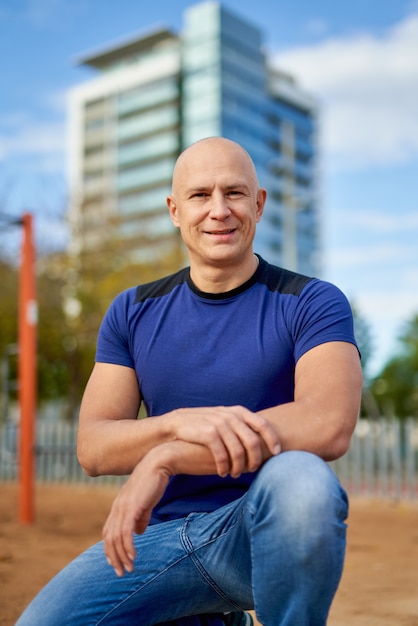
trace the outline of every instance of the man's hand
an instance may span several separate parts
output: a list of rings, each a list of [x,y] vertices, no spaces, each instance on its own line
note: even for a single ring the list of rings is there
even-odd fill
[[[174,411],[170,416],[176,440],[199,444],[208,448],[212,454],[218,475],[223,477],[229,474],[233,477],[238,477],[242,472],[256,471],[269,456],[275,455],[280,452],[280,443],[277,433],[269,421],[260,415],[252,412],[241,406],[216,406],[181,409]]]
[[[103,529],[104,550],[109,564],[114,568],[117,575],[122,576],[124,571],[132,572],[135,553],[133,538],[134,531],[139,534],[144,532],[148,525],[152,511],[163,495],[172,472],[161,461],[157,461],[155,454],[149,453],[136,467],[127,481],[121,489],[114,501],[109,515]]]
[[[230,474],[237,476],[244,471],[253,471],[259,468],[264,460],[279,452],[278,440],[275,432],[265,419],[249,412],[241,407],[217,407],[213,409],[186,409],[179,412],[185,419],[178,419],[184,439],[161,444],[150,450],[138,464],[114,501],[109,515],[103,529],[104,548],[109,564],[114,568],[117,575],[122,576],[124,571],[132,572],[135,555],[133,533],[143,533],[148,525],[153,509],[162,497],[171,476],[175,474],[205,475],[219,473],[220,459],[223,459],[222,475]],[[205,432],[201,438],[206,444],[187,441],[185,438],[199,438],[198,434],[201,429]],[[213,449],[218,450],[216,463],[214,459]],[[193,420],[193,415],[197,424],[188,426],[189,422]],[[229,420],[234,425],[230,428],[226,427]]]
[[[153,509],[162,497],[171,476],[175,474],[205,475],[217,473],[221,476],[230,475],[237,478],[242,472],[256,471],[268,457],[280,453],[280,444],[275,430],[266,419],[240,406],[228,407],[210,407],[183,409],[174,412],[165,417],[173,420],[174,441],[163,443],[150,450],[136,466],[114,501],[109,515],[103,529],[104,549],[108,561],[119,577],[125,572],[132,572],[135,556],[133,533],[144,533],[148,525]]]

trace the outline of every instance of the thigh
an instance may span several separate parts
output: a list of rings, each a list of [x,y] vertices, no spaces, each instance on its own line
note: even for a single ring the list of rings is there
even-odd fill
[[[60,572],[37,596],[22,615],[16,626],[59,626],[119,625],[152,626],[182,617],[210,613],[220,613],[236,608],[227,601],[196,564],[190,553],[188,542],[185,538],[189,520],[176,520],[149,527],[144,534],[135,536],[136,558],[134,571],[119,578],[106,560],[101,542],[87,550]],[[207,518],[211,515],[198,516]]]
[[[246,501],[247,496],[245,495],[239,499],[213,512],[202,515],[190,515],[182,529],[182,540],[185,548],[196,569],[207,582],[225,602],[225,611],[230,610],[252,609],[254,605],[252,586],[252,560],[250,530],[248,522],[248,509]]]
[[[323,460],[309,452],[289,451],[272,458],[263,467],[247,493],[246,502],[253,560],[253,590],[258,620],[267,626],[273,624],[323,625],[341,576],[344,559],[346,536],[347,497],[336,476]]]

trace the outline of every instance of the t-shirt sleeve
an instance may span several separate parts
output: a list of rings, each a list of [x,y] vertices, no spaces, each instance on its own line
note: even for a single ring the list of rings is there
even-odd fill
[[[352,310],[348,300],[341,290],[334,285],[325,281],[313,280],[306,285],[299,296],[293,313],[292,326],[295,362],[307,351],[321,344],[334,341],[343,341],[357,345],[355,340]]]
[[[95,361],[100,362],[121,365],[134,368],[134,364],[131,352],[129,338],[128,325],[131,290],[128,290],[118,295],[111,304],[106,313],[101,324],[98,335]]]

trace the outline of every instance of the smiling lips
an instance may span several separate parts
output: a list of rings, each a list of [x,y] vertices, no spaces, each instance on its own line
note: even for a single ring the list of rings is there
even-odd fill
[[[235,232],[236,229],[232,228],[230,229],[221,230],[211,231],[206,231],[207,234],[214,235],[227,235],[232,233]]]

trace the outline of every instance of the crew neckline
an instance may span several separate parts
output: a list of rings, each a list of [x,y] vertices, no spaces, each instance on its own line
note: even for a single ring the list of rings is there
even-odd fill
[[[205,292],[197,288],[197,287],[193,282],[190,275],[190,267],[188,268],[187,283],[192,292],[203,299],[210,300],[225,300],[238,295],[246,291],[256,283],[264,267],[265,263],[261,256],[255,254],[259,261],[257,268],[250,278],[242,284],[231,290],[224,292],[215,293],[209,292]]]

